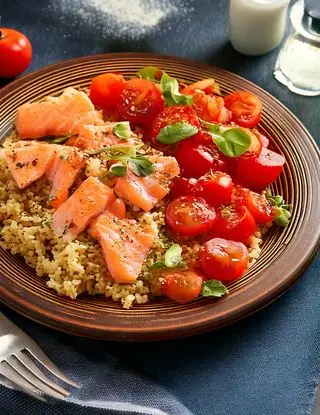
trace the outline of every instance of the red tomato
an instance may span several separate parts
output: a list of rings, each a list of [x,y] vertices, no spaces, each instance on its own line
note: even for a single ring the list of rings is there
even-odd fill
[[[229,206],[220,208],[217,212],[216,219],[210,233],[211,237],[219,237],[231,240],[236,241],[247,243],[251,235],[253,235],[256,230],[256,223],[252,215],[245,206],[232,205],[234,206]]]
[[[199,118],[200,118],[206,121],[213,122],[217,122],[221,124],[227,124],[231,119],[231,112],[226,109],[224,105],[224,98],[207,95],[201,92],[197,93],[193,96],[193,106]]]
[[[224,101],[225,105],[232,113],[232,120],[239,125],[245,127],[251,128],[257,125],[260,120],[261,116],[262,108],[262,104],[259,98],[254,94],[250,92],[246,91],[237,91],[225,97]]]
[[[120,94],[120,97],[118,105],[118,115],[124,120],[143,125],[151,125],[154,119],[164,108],[164,100],[158,87],[150,81],[145,79],[135,78],[126,82]]]
[[[206,200],[208,204],[215,207],[224,204],[230,204],[232,195],[233,185],[231,177],[227,174],[223,172],[211,172],[205,176],[198,179],[194,192],[195,196],[201,197]]]
[[[204,199],[192,197],[193,196],[182,196],[170,202],[166,211],[166,222],[173,231],[179,234],[187,236],[196,236],[209,231],[213,224],[216,216],[214,208],[209,206]]]
[[[249,191],[246,199],[244,204],[250,212],[258,224],[264,224],[273,220],[273,208],[269,205],[267,200],[265,196]]]
[[[191,106],[178,105],[174,106],[167,107],[161,112],[157,116],[153,121],[152,130],[152,138],[155,140],[159,133],[161,129],[169,125],[174,124],[178,122],[184,121],[198,128],[200,125],[197,115],[194,110]]]
[[[119,104],[120,95],[125,83],[125,78],[121,75],[111,73],[107,73],[98,76],[92,79],[90,87],[90,98],[94,105],[96,105],[106,110],[111,112],[117,108],[115,107]]]
[[[265,188],[277,179],[282,171],[285,163],[285,158],[281,155],[263,147],[259,156],[257,157],[241,157],[237,160],[237,164],[234,175],[237,180],[245,186],[255,190],[261,190]]]
[[[181,90],[181,93],[187,95],[192,95],[198,91],[202,91],[206,94],[222,95],[221,94],[220,88],[219,86],[212,77],[208,79],[206,79],[199,81],[198,81],[187,86]]]
[[[219,238],[214,238],[205,243],[200,253],[200,263],[202,271],[211,279],[216,279],[226,283],[240,278],[246,271],[248,264],[248,251],[246,247],[243,243]]]
[[[193,300],[199,296],[202,288],[203,279],[200,275],[193,271],[189,270],[190,271],[177,272],[173,272],[165,276],[165,280],[164,284],[162,288],[163,293],[169,298],[181,304],[189,302]]]
[[[171,199],[175,199],[182,196],[188,196],[193,194],[194,193],[195,185],[197,182],[197,180],[193,178],[187,179],[189,178],[177,177],[172,180],[170,191],[170,195]]]
[[[226,171],[226,161],[213,143],[210,145],[203,145],[197,142],[197,138],[185,139],[178,144],[176,154],[176,158],[182,171],[182,175],[189,177],[193,177],[197,178],[204,175],[210,171]]]
[[[26,36],[19,32],[15,30],[7,28],[0,28],[0,77],[6,78],[10,78],[14,77],[18,75],[27,69],[31,62],[32,58],[32,48],[31,44],[29,40]]]

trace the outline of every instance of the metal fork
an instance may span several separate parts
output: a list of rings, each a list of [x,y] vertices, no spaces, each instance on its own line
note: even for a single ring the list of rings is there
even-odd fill
[[[58,378],[69,385],[78,388],[81,386],[65,376],[51,361],[32,338],[15,325],[0,312],[0,376],[4,382],[8,385],[21,390],[29,395],[46,403],[48,397],[61,400],[66,398],[70,393],[66,390],[48,378],[38,367],[33,361],[36,361]]]

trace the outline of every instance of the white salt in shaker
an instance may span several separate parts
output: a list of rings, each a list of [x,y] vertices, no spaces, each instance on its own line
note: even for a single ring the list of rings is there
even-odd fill
[[[230,40],[233,46],[237,51],[246,55],[261,55],[270,51],[279,45],[283,37],[285,31],[287,11],[290,0],[230,0],[230,14],[229,18],[230,32]]]

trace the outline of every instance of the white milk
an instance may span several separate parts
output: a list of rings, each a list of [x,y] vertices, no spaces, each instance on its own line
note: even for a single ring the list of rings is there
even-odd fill
[[[234,48],[239,52],[248,55],[260,55],[268,52],[276,47],[281,41],[284,34],[286,23],[286,17],[288,5],[290,0],[230,0],[230,18],[229,22],[230,28],[230,40]]]

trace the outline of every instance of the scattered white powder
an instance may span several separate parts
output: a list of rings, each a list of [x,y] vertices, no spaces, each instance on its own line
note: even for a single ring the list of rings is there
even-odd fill
[[[101,27],[104,34],[111,34],[116,37],[133,39],[138,38],[158,28],[160,24],[166,23],[166,19],[178,14],[179,16],[186,15],[187,21],[189,12],[193,10],[193,7],[187,6],[185,0],[176,0],[173,5],[171,0],[57,0],[51,7],[54,11],[59,13],[61,21],[69,20],[70,14],[74,20],[72,26],[80,19],[88,23],[93,26]]]

